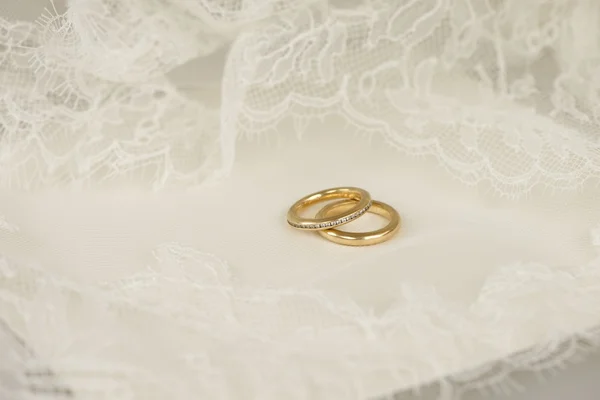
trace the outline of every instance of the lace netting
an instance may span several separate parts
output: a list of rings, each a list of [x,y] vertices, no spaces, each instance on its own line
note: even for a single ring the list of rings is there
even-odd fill
[[[215,256],[170,242],[155,249],[155,263],[128,278],[88,285],[44,272],[42,268],[2,259],[5,266],[0,277],[0,311],[17,310],[7,322],[20,328],[22,337],[35,349],[37,362],[20,357],[19,369],[7,368],[12,373],[27,371],[40,363],[52,366],[52,374],[60,378],[61,396],[72,392],[84,398],[130,399],[194,398],[201,394],[210,398],[240,398],[289,399],[364,398],[372,393],[367,381],[376,376],[394,377],[394,389],[416,389],[426,382],[435,380],[440,389],[439,399],[457,399],[471,391],[489,387],[500,390],[511,386],[511,374],[521,371],[543,371],[562,368],[566,362],[593,349],[600,339],[597,328],[590,330],[579,317],[582,305],[592,314],[599,315],[600,271],[598,259],[580,268],[559,271],[540,265],[509,265],[488,278],[475,302],[466,308],[446,302],[432,288],[402,285],[397,303],[382,315],[375,315],[351,302],[340,302],[317,290],[256,289],[232,281],[227,264]],[[490,355],[499,354],[517,344],[525,346],[534,339],[541,344],[492,364],[483,363]],[[472,360],[473,370],[445,375],[439,371],[451,371],[458,357]],[[535,313],[557,315],[540,325]],[[139,336],[139,325],[147,327],[144,337]],[[277,385],[268,384],[265,379],[277,379]],[[316,359],[327,372],[315,367]],[[11,393],[27,392],[27,386]],[[156,346],[161,352],[147,351]]]
[[[598,104],[599,57],[595,43],[599,6],[592,2],[542,1],[531,4],[518,1],[365,1],[339,8],[336,3],[289,1],[133,1],[124,3],[96,0],[70,2],[62,13],[50,7],[33,23],[2,20],[2,109],[1,180],[6,187],[31,189],[56,184],[94,185],[106,181],[132,179],[155,188],[201,182],[209,175],[205,169],[231,168],[236,136],[269,132],[289,121],[299,133],[313,119],[337,112],[356,130],[384,136],[389,144],[410,155],[433,155],[450,172],[469,185],[487,180],[502,194],[518,195],[539,184],[558,189],[575,189],[599,173]],[[230,45],[218,110],[206,105],[216,94],[186,97],[164,75],[178,66]]]

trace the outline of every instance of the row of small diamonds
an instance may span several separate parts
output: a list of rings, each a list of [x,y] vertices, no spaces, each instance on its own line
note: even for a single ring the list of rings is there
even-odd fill
[[[372,204],[371,200],[364,208],[349,216],[333,221],[325,223],[316,224],[308,225],[302,225],[293,223],[288,221],[290,225],[296,228],[303,229],[315,229],[329,227],[334,227],[343,223],[350,221],[359,217],[369,210]]]

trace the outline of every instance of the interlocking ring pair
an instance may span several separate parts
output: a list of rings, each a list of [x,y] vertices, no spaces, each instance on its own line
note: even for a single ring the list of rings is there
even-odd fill
[[[367,191],[354,187],[339,187],[324,190],[308,195],[299,200],[291,206],[287,214],[288,224],[294,228],[303,230],[316,231],[323,237],[338,244],[354,246],[361,246],[377,244],[389,240],[400,228],[400,216],[394,208],[380,201],[372,200],[370,195]],[[371,212],[380,215],[390,222],[383,228],[367,232],[350,232],[337,229],[337,227],[348,223],[360,217],[367,212]],[[326,205],[316,214],[315,218],[303,218],[299,216],[300,211],[314,204],[334,199],[343,199],[342,201],[334,202]]]

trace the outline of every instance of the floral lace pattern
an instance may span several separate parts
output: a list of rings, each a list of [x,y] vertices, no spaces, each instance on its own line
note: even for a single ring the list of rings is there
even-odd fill
[[[435,155],[443,166],[468,185],[487,179],[501,194],[518,195],[539,184],[561,189],[577,187],[600,171],[600,149],[597,135],[582,134],[582,125],[593,124],[597,119],[592,92],[573,93],[562,86],[574,79],[574,69],[535,72],[541,57],[549,64],[562,58],[559,33],[568,29],[562,13],[576,12],[574,2],[548,2],[538,10],[515,1],[505,2],[504,8],[476,7],[473,2],[426,1],[422,2],[385,3],[371,2],[369,11],[350,13],[346,10],[324,10],[316,8],[284,17],[275,27],[270,25],[246,33],[234,44],[226,76],[237,76],[235,99],[241,99],[238,108],[227,110],[241,121],[239,129],[253,132],[275,129],[282,120],[294,118],[300,128],[308,118],[335,113],[341,115],[354,130],[383,134],[388,143],[411,155]],[[579,54],[579,62],[594,65],[592,61]],[[539,90],[542,85],[553,85],[551,92]],[[547,21],[542,20],[542,13],[548,13]],[[525,37],[515,41],[517,32]],[[493,56],[482,59],[484,52]]]
[[[501,194],[516,196],[539,184],[558,190],[576,188],[600,173],[600,146],[596,132],[599,121],[596,74],[600,64],[592,32],[597,29],[592,17],[600,7],[587,2],[543,1],[532,5],[513,0],[500,3],[438,0],[390,2],[371,0],[343,8],[335,2],[269,1],[133,1],[123,5],[106,0],[70,1],[68,9],[44,11],[36,23],[0,21],[0,78],[6,88],[0,100],[1,135],[0,180],[7,187],[30,189],[58,184],[87,185],[134,180],[152,188],[203,182],[216,169],[230,170],[235,154],[235,139],[241,135],[258,135],[290,123],[300,134],[311,120],[337,113],[356,131],[383,135],[388,143],[407,154],[435,156],[444,168],[469,185],[488,180]],[[189,61],[207,56],[231,44],[219,91],[189,98],[164,76]],[[215,85],[198,77],[194,86]],[[208,103],[220,96],[221,107]]]
[[[176,244],[164,244],[155,251],[156,262],[128,278],[88,285],[48,274],[38,267],[8,261],[12,272],[0,276],[0,310],[16,309],[8,323],[21,327],[22,338],[35,349],[39,361],[48,364],[71,392],[122,400],[134,394],[146,398],[192,398],[200,393],[211,398],[262,398],[321,399],[336,397],[361,398],[371,395],[367,382],[373,375],[393,378],[394,390],[410,388],[435,378],[442,389],[441,399],[453,399],[486,385],[505,385],[505,378],[515,371],[557,369],[572,355],[586,351],[587,346],[600,340],[597,330],[591,330],[578,311],[584,305],[594,316],[599,314],[600,279],[598,259],[580,268],[558,270],[539,265],[518,264],[500,269],[486,280],[476,301],[467,308],[450,304],[431,288],[404,285],[396,303],[381,315],[375,315],[351,302],[339,302],[318,291],[260,289],[234,283],[225,262],[214,256]],[[440,376],[438,371],[452,371],[455,360],[467,357],[477,369]],[[543,344],[489,365],[488,360],[516,346],[522,348],[536,343]],[[139,327],[145,326],[146,337],[139,337]],[[278,385],[267,385],[266,378],[277,380]],[[317,359],[327,373],[314,367]],[[556,315],[541,319],[532,315]],[[311,386],[310,394],[301,388]],[[161,352],[147,351],[159,347]]]

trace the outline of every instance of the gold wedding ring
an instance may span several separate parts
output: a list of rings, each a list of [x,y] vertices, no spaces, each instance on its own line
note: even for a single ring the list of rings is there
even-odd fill
[[[308,195],[299,200],[291,206],[287,214],[287,221],[293,227],[298,229],[313,230],[322,230],[345,224],[361,216],[368,210],[371,205],[371,197],[369,193],[363,189],[352,187],[338,187],[324,190]],[[348,207],[338,213],[327,217],[307,218],[300,217],[299,212],[304,209],[316,203],[336,199],[355,200],[350,207]]]
[[[379,201],[371,200],[370,194],[365,190],[354,187],[340,187],[324,190],[305,196],[292,205],[288,211],[287,218],[288,224],[297,229],[317,231],[324,238],[338,244],[353,246],[361,246],[372,245],[384,242],[393,237],[399,231],[401,219],[397,211],[389,205]],[[340,226],[355,220],[367,212],[371,212],[386,218],[389,222],[384,228],[366,232],[350,232],[336,229]],[[326,205],[312,218],[304,218],[299,215],[302,210],[315,204],[330,200],[341,200]]]
[[[338,244],[353,246],[361,246],[372,245],[384,242],[392,238],[398,231],[400,227],[400,217],[397,211],[387,204],[374,200],[368,212],[376,214],[385,218],[389,221],[387,225],[382,228],[376,230],[364,232],[349,232],[340,230],[335,228],[317,232],[324,238]],[[317,217],[326,217],[354,206],[354,200],[346,201],[329,204],[324,207],[317,213]]]

